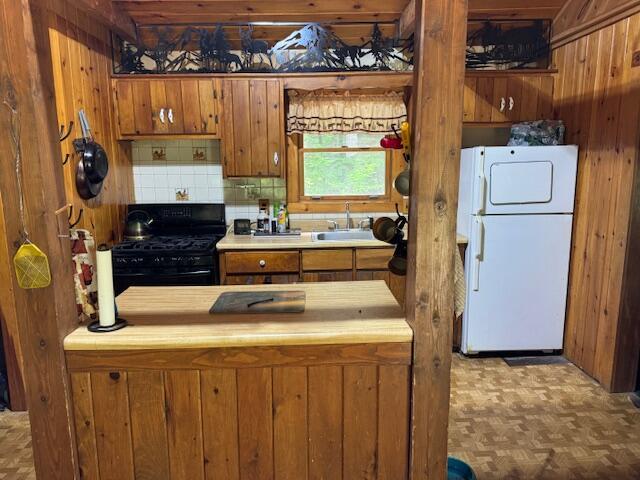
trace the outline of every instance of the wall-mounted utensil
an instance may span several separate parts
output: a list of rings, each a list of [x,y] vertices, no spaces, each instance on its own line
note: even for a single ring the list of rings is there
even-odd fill
[[[106,152],[102,146],[93,139],[87,118],[83,110],[79,110],[80,123],[83,134],[83,138],[74,140],[74,147],[81,156],[76,169],[76,187],[81,198],[86,199],[90,199],[96,197],[100,192],[102,188],[103,182],[108,173],[108,157]]]
[[[394,183],[395,188],[401,195],[405,196],[409,196],[410,192],[410,172],[408,168],[403,171],[395,178]]]

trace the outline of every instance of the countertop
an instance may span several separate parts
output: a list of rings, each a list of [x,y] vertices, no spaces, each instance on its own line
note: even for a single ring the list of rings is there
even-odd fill
[[[117,297],[119,315],[129,321],[130,326],[112,333],[91,333],[84,327],[79,327],[64,339],[64,348],[68,351],[96,351],[178,349],[293,345],[324,345],[411,342],[413,334],[399,305],[383,281],[360,281],[312,284],[181,287],[132,287]],[[209,314],[209,309],[223,291],[252,291],[278,290],[302,290],[306,292],[306,308],[304,313],[272,314]]]
[[[312,232],[302,232],[300,236],[284,237],[255,237],[252,235],[235,235],[230,231],[222,240],[217,243],[216,247],[218,251],[249,250],[259,250],[263,249],[267,250],[284,249],[308,249],[317,248],[321,249],[334,248],[382,248],[384,247],[393,248],[393,246],[375,239],[371,240],[355,240],[353,239],[341,241],[312,241]],[[458,234],[457,239],[457,244],[466,244],[468,241],[466,237]]]

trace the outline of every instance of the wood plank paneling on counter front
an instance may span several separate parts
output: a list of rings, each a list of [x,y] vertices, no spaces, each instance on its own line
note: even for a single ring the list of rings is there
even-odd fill
[[[360,478],[387,480],[407,479],[409,428],[409,366],[321,366],[308,367],[218,368],[199,370],[157,370],[153,371],[119,370],[72,374],[74,413],[78,424],[77,439],[83,476],[92,480],[117,479],[157,480],[164,479],[249,480],[351,480]]]

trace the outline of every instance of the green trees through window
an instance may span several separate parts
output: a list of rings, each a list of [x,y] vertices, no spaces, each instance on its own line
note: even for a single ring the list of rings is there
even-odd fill
[[[379,145],[382,134],[356,133],[337,133],[308,133],[303,136],[302,164],[303,170],[303,195],[310,197],[347,196],[384,196],[387,190],[387,153]]]

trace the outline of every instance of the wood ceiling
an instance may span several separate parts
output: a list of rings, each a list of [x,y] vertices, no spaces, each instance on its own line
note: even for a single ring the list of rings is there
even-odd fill
[[[168,24],[203,24],[234,22],[308,22],[312,21],[332,23],[379,22],[396,22],[411,0],[206,0],[112,0],[114,8],[128,14],[137,25]],[[537,18],[553,18],[566,0],[469,0],[469,17],[474,19]]]

